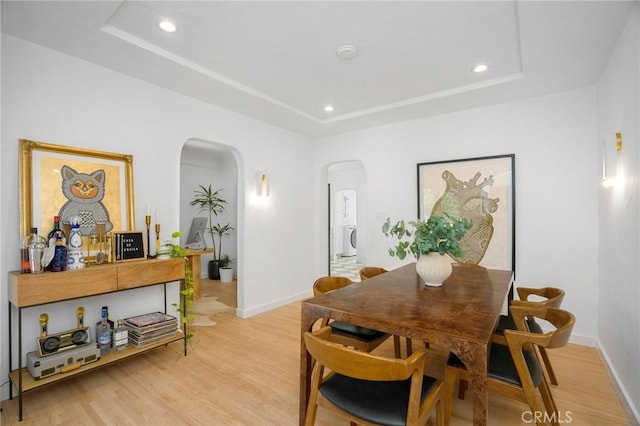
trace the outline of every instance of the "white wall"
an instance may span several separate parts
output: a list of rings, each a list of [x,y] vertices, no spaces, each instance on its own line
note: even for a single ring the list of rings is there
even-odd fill
[[[390,243],[381,233],[381,227],[386,217],[413,219],[417,210],[416,163],[515,153],[516,205],[516,285],[529,286],[555,285],[564,288],[568,294],[562,306],[576,313],[578,320],[574,332],[574,341],[595,344],[598,288],[597,242],[597,192],[599,171],[596,129],[595,89],[591,88],[506,104],[389,125],[323,139],[317,142],[314,155],[316,188],[321,195],[326,183],[326,165],[356,157],[363,163],[366,176],[365,220],[367,228],[367,264],[390,268],[397,267],[401,262],[386,253]],[[322,229],[326,229],[326,219],[319,216],[315,223],[317,235],[323,236]],[[316,196],[316,211],[326,211],[325,196]],[[327,247],[324,237],[316,247]],[[316,259],[316,265],[322,265],[320,253]]]
[[[639,225],[640,213],[638,197],[639,193],[638,183],[640,132],[639,124],[640,110],[640,28],[638,12],[636,8],[623,31],[598,84],[598,139],[603,140],[606,134],[621,132],[623,137],[622,148],[618,156],[618,174],[621,181],[616,187],[599,189],[599,220],[598,224],[600,243],[598,248],[599,278],[599,296],[597,334],[602,352],[628,401],[636,419],[640,423],[640,269]]]
[[[135,218],[136,228],[145,230],[144,217],[146,204],[161,210],[163,238],[179,228],[180,156],[183,143],[192,137],[231,145],[238,153],[239,193],[238,267],[239,280],[238,315],[252,315],[310,294],[310,285],[313,281],[311,252],[313,252],[311,160],[312,148],[307,138],[183,96],[27,42],[2,34],[2,97],[1,184],[0,203],[8,208],[2,212],[0,249],[7,255],[0,258],[0,341],[3,347],[8,340],[6,324],[7,313],[7,273],[19,268],[18,241],[18,139],[24,138],[93,149],[132,154],[134,158]],[[51,332],[71,328],[76,324],[73,315],[77,302],[68,302],[57,308],[50,327]],[[259,170],[267,170],[271,177],[271,197],[261,204],[256,199],[254,174]],[[111,314],[121,317],[136,309],[144,296],[109,301]],[[25,351],[33,350],[39,310],[24,315]],[[100,302],[87,301],[87,324],[98,320]],[[0,375],[7,378],[8,368],[7,351],[3,349]],[[8,397],[6,385],[2,390],[2,398]]]

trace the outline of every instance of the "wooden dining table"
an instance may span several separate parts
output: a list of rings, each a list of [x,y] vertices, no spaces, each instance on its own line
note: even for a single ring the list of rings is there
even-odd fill
[[[473,425],[486,425],[488,416],[488,395],[487,380],[488,348],[504,303],[512,285],[513,271],[486,269],[478,266],[454,265],[452,275],[439,287],[427,287],[416,273],[415,262],[394,270],[332,292],[304,300],[301,304],[301,335],[310,330],[319,318],[329,318],[428,343],[434,347],[446,349],[458,356],[469,370],[473,392]],[[299,418],[300,426],[304,424],[310,385],[311,359],[301,337],[300,366],[300,395]]]

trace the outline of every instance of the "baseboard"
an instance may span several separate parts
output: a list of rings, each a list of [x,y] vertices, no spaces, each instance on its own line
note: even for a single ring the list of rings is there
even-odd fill
[[[312,297],[311,291],[306,291],[297,294],[262,305],[248,309],[236,309],[236,316],[243,318],[247,318],[281,307],[300,300]]]
[[[631,426],[640,426],[640,406],[634,406],[631,398],[615,370],[612,366],[611,361],[609,357],[598,341],[596,349],[603,362],[605,368],[624,408]]]

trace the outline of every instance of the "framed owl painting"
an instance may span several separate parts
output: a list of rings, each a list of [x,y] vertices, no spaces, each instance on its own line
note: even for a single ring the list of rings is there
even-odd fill
[[[460,262],[478,264],[491,269],[503,269],[515,271],[515,154],[421,163],[417,164],[418,184],[418,217],[423,220],[434,214],[449,214],[471,220],[473,225],[461,242],[463,256],[454,259]]]
[[[62,225],[68,225],[73,217],[78,218],[83,239],[102,233],[108,233],[114,230],[133,230],[135,225],[134,218],[133,189],[133,157],[129,155],[106,152],[20,139],[20,228],[21,236],[28,235],[30,227],[38,227],[39,233],[44,236],[53,227],[53,216],[59,216]]]

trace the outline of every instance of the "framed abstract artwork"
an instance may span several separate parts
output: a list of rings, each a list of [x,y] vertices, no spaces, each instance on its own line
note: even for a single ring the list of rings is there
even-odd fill
[[[134,230],[133,179],[133,157],[129,155],[98,151],[21,139],[19,143],[20,159],[20,235],[28,235],[30,227],[38,227],[40,235],[46,234],[52,226],[54,216],[59,216],[62,225],[68,225],[72,217],[78,217],[83,240],[100,232],[108,233],[113,230]]]
[[[460,262],[479,264],[491,269],[503,269],[515,271],[515,154],[422,163],[417,164],[418,196],[418,217],[423,220],[434,214],[450,214],[457,217],[470,219],[474,225],[461,242],[464,256],[454,259]]]

